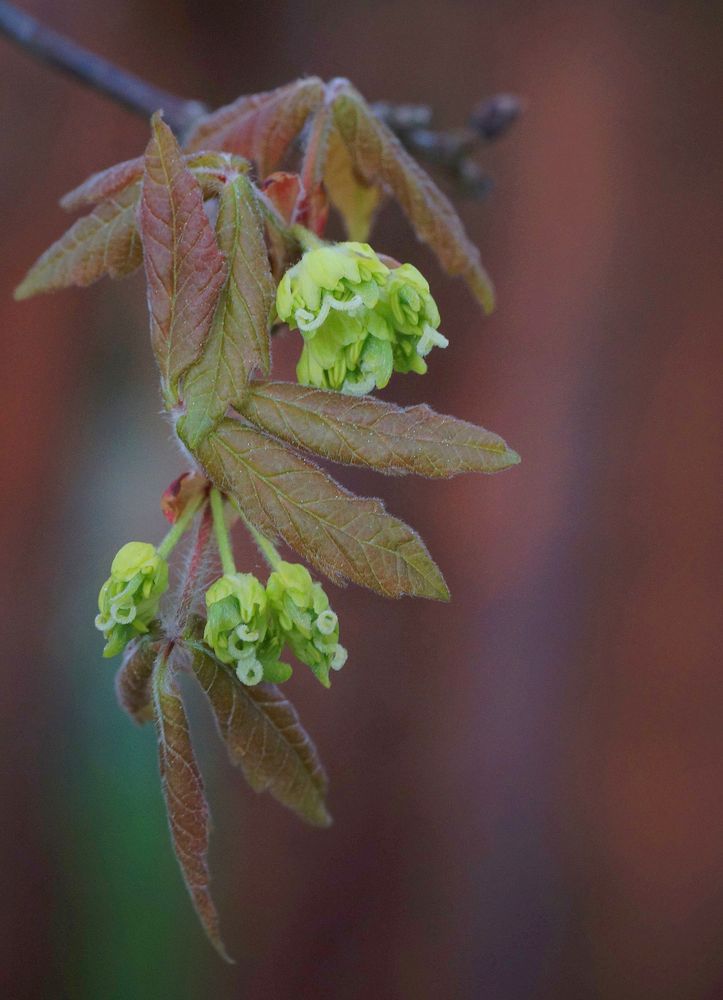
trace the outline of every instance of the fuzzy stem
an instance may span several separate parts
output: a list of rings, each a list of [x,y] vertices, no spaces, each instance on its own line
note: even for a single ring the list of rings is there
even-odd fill
[[[289,230],[294,238],[302,248],[305,251],[321,248],[325,245],[325,241],[321,239],[312,231],[301,225],[296,224],[291,226]]]
[[[245,525],[249,531],[257,545],[261,553],[270,565],[272,569],[277,569],[282,560],[274,545],[263,535],[242,515]]]
[[[224,502],[220,492],[213,486],[210,493],[211,511],[212,509],[214,532],[224,574],[234,574],[236,570],[228,529],[225,517]]]
[[[157,548],[158,554],[166,559],[190,525],[196,513],[201,505],[205,500],[205,496],[202,495],[195,498],[187,504],[182,513]]]

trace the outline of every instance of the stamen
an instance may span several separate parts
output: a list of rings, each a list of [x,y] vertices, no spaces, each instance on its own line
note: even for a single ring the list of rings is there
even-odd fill
[[[318,629],[321,634],[327,636],[332,634],[337,626],[338,622],[338,617],[330,608],[321,612],[317,618],[316,623]]]
[[[131,604],[125,608],[121,607],[115,607],[111,606],[111,617],[119,624],[129,624],[136,618],[137,609],[135,605]]]
[[[335,648],[333,657],[330,664],[331,668],[337,671],[341,669],[347,661],[348,653],[346,649],[338,643]]]
[[[263,679],[263,668],[260,662],[254,657],[245,658],[239,662],[236,669],[236,673],[240,681],[244,684],[250,686],[258,684]]]
[[[448,339],[437,330],[428,325],[425,325],[423,334],[419,339],[416,345],[416,352],[421,357],[425,357],[435,345],[441,348],[446,348],[449,343]]]

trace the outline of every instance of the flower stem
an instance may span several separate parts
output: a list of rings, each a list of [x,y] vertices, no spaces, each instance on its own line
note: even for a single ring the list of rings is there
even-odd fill
[[[295,224],[290,227],[290,231],[293,237],[302,248],[305,251],[321,248],[325,245],[325,241],[321,239],[313,232],[300,224]]]
[[[181,514],[157,548],[158,555],[166,559],[190,525],[194,517],[200,506],[206,499],[204,495],[200,495],[189,502],[186,506]]]
[[[224,502],[220,492],[213,486],[210,492],[210,498],[215,536],[224,574],[233,574],[237,572],[231,546],[229,533],[225,517]]]
[[[277,569],[282,560],[281,557],[273,544],[263,535],[243,516],[244,522],[262,554],[269,564],[272,569]]]

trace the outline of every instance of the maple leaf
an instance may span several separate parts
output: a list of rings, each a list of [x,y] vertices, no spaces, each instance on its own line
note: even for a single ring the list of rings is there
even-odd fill
[[[152,120],[152,137],[146,152],[142,193],[138,216],[148,288],[148,301],[151,318],[151,341],[161,374],[162,390],[167,407],[172,408],[178,401],[178,382],[181,375],[197,358],[207,338],[222,285],[226,279],[226,266],[204,208],[200,185],[183,161],[176,139],[157,113]]]
[[[464,277],[487,312],[494,307],[494,295],[492,283],[481,264],[478,250],[468,237],[460,220],[450,201],[406,150],[390,129],[377,118],[362,96],[345,80],[337,80],[327,85],[335,124],[349,152],[354,167],[366,182],[393,193],[410,221],[419,239],[429,244],[448,273]]]
[[[355,397],[285,382],[253,382],[238,408],[240,413],[262,429],[293,446],[340,463],[370,467],[382,472],[413,473],[433,478],[447,478],[462,472],[497,472],[518,463],[519,457],[499,436],[471,423],[436,413],[424,404],[404,409],[369,396]]]
[[[209,939],[221,956],[229,960],[220,936],[218,915],[210,893],[207,857],[210,826],[209,813],[202,779],[193,750],[186,713],[180,696],[166,646],[158,655],[153,671],[153,703],[157,729],[161,781],[175,854],[198,917]]]
[[[188,372],[184,381],[184,398],[188,414],[183,418],[188,442],[191,447],[215,426],[231,404],[240,400],[252,372],[257,369],[268,373],[270,364],[269,325],[275,301],[275,285],[272,278],[259,209],[249,181],[242,175],[224,187],[220,197],[216,230],[218,245],[226,260],[227,276],[219,297],[209,334],[200,357]]]
[[[317,77],[309,77],[265,93],[245,96],[199,120],[188,137],[186,144],[188,151],[206,148],[221,149],[244,156],[254,161],[260,180],[279,168],[292,142],[301,130],[310,113],[323,102],[325,85]]]
[[[198,446],[196,453],[211,480],[236,503],[242,514],[262,533],[271,537],[280,537],[334,581],[351,580],[390,598],[407,594],[448,601],[449,594],[442,575],[418,535],[406,524],[386,513],[380,501],[356,497],[315,466],[274,439],[249,426],[228,418]]]
[[[226,746],[231,762],[241,769],[246,779],[255,791],[268,791],[280,802],[312,825],[327,826],[332,822],[324,802],[328,785],[327,778],[313,744],[302,727],[295,709],[276,686],[269,684],[246,686],[240,683],[231,669],[217,660],[201,642],[188,640],[192,656],[192,668],[211,706],[219,733]],[[202,625],[195,628],[200,637],[203,629]]]

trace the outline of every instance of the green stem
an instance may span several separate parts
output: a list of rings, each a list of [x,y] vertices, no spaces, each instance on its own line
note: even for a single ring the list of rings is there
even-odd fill
[[[166,559],[190,525],[196,513],[203,502],[205,502],[205,495],[201,494],[188,503],[179,517],[157,548],[158,555]]]
[[[305,251],[318,249],[326,245],[326,242],[318,237],[315,233],[301,225],[296,224],[291,226],[289,230],[294,238],[303,249]]]
[[[213,516],[214,532],[224,574],[234,574],[236,570],[235,562],[233,556],[228,528],[226,523],[224,506],[224,502],[220,492],[213,486],[210,492],[211,509]]]
[[[282,560],[278,552],[272,543],[263,535],[242,515],[245,524],[257,545],[260,551],[271,567],[273,569],[277,569]]]

